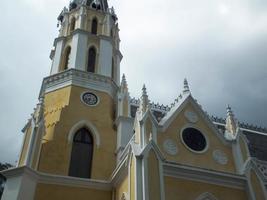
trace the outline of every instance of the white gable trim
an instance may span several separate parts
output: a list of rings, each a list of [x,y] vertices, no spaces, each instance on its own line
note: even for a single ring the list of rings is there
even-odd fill
[[[78,122],[70,129],[68,136],[68,140],[69,144],[71,144],[73,140],[73,138],[76,132],[80,129],[84,127],[89,129],[91,132],[94,138],[95,143],[98,149],[100,146],[100,135],[98,131],[94,125],[89,121],[85,120],[82,120]]]

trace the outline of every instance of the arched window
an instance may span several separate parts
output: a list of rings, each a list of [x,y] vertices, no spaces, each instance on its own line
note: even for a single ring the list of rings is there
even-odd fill
[[[71,47],[67,47],[64,54],[64,57],[62,70],[67,70],[69,67],[70,61]]]
[[[96,56],[96,51],[94,47],[91,47],[88,52],[88,60],[87,71],[90,72],[94,73],[95,72]]]
[[[112,73],[111,71],[112,75],[112,79],[115,79],[115,70],[114,59],[112,57]]]
[[[95,17],[92,22],[91,29],[91,33],[95,35],[97,34],[97,30],[98,26],[97,28],[98,24],[97,20]]]
[[[84,178],[90,178],[91,176],[92,159],[93,153],[93,139],[91,133],[85,128],[81,128],[83,129],[78,130],[76,134],[74,135],[72,149],[70,165],[69,172],[69,176]]]
[[[75,27],[75,23],[76,23],[75,17],[74,16],[71,20],[70,28],[70,32],[74,31]]]

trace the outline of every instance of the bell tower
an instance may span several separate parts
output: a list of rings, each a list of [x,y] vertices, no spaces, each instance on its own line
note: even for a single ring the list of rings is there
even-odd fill
[[[50,57],[52,61],[51,75],[61,72],[68,69],[76,69],[98,74],[112,78],[117,85],[119,85],[120,71],[120,62],[122,58],[119,48],[120,43],[118,23],[117,22],[117,17],[113,8],[109,8],[108,5],[107,0],[73,0],[70,4],[68,9],[65,7],[59,15],[58,20],[60,25],[59,36],[55,39],[54,46],[55,47],[52,51]]]
[[[59,35],[54,42],[54,47],[50,55],[52,61],[52,65],[50,75],[44,79],[42,85],[39,97],[39,102],[31,118],[23,130],[25,137],[19,161],[18,166],[26,166],[37,171],[55,175],[103,180],[108,180],[116,166],[117,132],[116,131],[117,102],[120,83],[120,64],[122,57],[119,48],[120,41],[118,24],[116,15],[113,8],[109,8],[107,0],[72,0],[68,7],[63,9],[58,18],[60,28]]]

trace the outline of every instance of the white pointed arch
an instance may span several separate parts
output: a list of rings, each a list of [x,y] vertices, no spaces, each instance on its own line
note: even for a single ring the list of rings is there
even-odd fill
[[[212,194],[208,192],[204,192],[206,193],[202,193],[201,195],[196,198],[196,200],[220,200],[218,199]]]
[[[98,131],[94,125],[89,121],[85,120],[82,120],[78,122],[70,129],[68,136],[68,143],[71,144],[73,140],[75,134],[79,129],[83,128],[87,128],[91,133],[94,139],[95,143],[98,149],[100,146],[100,136]]]

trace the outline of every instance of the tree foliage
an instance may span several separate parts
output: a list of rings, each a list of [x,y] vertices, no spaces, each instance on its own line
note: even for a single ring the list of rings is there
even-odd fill
[[[10,168],[13,167],[11,164],[7,163],[0,163],[0,171],[2,171]]]
[[[0,200],[2,195],[3,192],[5,179],[0,173]],[[11,164],[7,163],[0,163],[0,171],[2,171],[10,168],[13,167]]]

